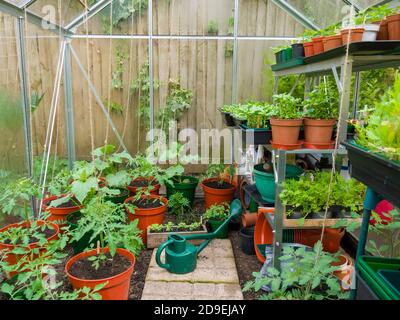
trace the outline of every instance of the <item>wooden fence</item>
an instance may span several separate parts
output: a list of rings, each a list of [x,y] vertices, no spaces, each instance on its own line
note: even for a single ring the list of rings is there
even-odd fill
[[[182,87],[193,91],[192,107],[184,115],[179,124],[180,128],[191,128],[198,130],[205,128],[223,128],[223,121],[216,108],[231,102],[233,69],[232,52],[233,41],[224,40],[175,40],[159,39],[154,41],[154,77],[161,84],[155,93],[155,105],[156,111],[165,106],[169,79],[179,79]],[[148,61],[148,40],[74,39],[72,43],[84,66],[90,71],[94,85],[105,102],[110,95],[112,102],[123,104],[125,108],[123,114],[112,113],[112,118],[130,151],[134,153],[145,147],[145,133],[140,124],[142,119],[138,116],[139,94],[130,90],[130,83],[138,77],[141,66]],[[217,25],[218,35],[228,35],[232,32],[233,0],[156,0],[153,9],[153,33],[159,35],[207,35],[211,25]],[[45,93],[44,98],[32,118],[34,153],[41,154],[45,139],[60,43],[60,39],[46,31],[31,25],[27,25],[27,59],[31,92]],[[274,59],[270,47],[278,45],[283,41],[254,41],[240,40],[238,52],[238,98],[240,102],[250,99],[270,99],[272,80],[269,66]],[[91,148],[91,132],[90,119],[92,119],[93,138],[95,146],[103,145],[109,132],[109,142],[117,143],[113,133],[109,130],[104,116],[90,92],[75,61],[72,65],[76,148],[77,158],[88,158]],[[239,36],[296,36],[302,33],[304,28],[269,0],[244,0],[240,2]],[[0,87],[18,92],[18,72],[13,18],[0,15],[1,56],[3,69],[7,67],[7,74],[0,79]],[[54,152],[62,156],[66,156],[66,144],[63,83],[62,83],[55,136],[52,143]],[[116,34],[147,34],[147,12],[142,12],[112,31]],[[123,61],[122,89],[110,89],[111,73],[116,70],[116,50],[127,53],[128,58]],[[91,19],[89,24],[80,28],[77,33],[101,33],[104,28],[103,13]]]

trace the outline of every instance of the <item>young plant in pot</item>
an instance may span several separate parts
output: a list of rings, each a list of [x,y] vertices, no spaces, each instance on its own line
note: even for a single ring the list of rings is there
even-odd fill
[[[295,248],[291,247],[284,247],[282,256],[280,257],[281,267],[280,271],[272,267],[267,267],[264,273],[261,272],[253,273],[255,280],[250,281],[245,284],[244,291],[254,290],[256,292],[262,289],[267,292],[259,297],[263,300],[342,300],[349,299],[349,293],[342,291],[340,284],[334,273],[338,271],[340,267],[334,265],[338,260],[338,256],[327,253],[322,251],[322,245],[320,241],[315,244],[313,250],[306,250],[306,247]]]
[[[226,204],[217,205],[213,205],[209,208],[206,211],[203,216],[203,221],[207,221],[212,233],[213,232],[216,231],[225,221],[229,216],[229,205],[225,203]],[[225,239],[228,237],[228,233],[229,229],[227,224],[225,228],[224,228],[218,233],[217,238],[221,239]]]
[[[31,206],[31,198],[35,201],[41,198],[41,191],[39,186],[35,184],[33,180],[28,178],[22,178],[5,186],[0,197],[0,208],[3,213],[17,216],[22,219],[22,222],[10,224],[0,229],[0,251],[2,254],[2,261],[10,267],[17,264],[19,260],[26,258],[32,259],[40,252],[45,250],[44,245],[56,239],[59,235],[60,230],[58,225],[52,222],[42,220],[37,217],[33,217],[33,212]],[[11,278],[16,273],[10,273],[6,275]]]
[[[318,34],[317,31],[307,29],[300,38],[302,39],[304,49],[304,53],[305,57],[309,57],[314,55],[314,45],[312,39],[313,38]]]
[[[133,159],[130,154],[124,151],[119,153],[115,152],[116,148],[114,145],[106,145],[93,151],[92,154],[97,171],[95,175],[99,177],[99,183],[100,187],[107,187],[108,194],[105,199],[115,203],[123,203],[130,193],[126,186],[130,183],[130,175],[125,168],[132,163]]]
[[[206,179],[203,180],[201,184],[204,192],[205,201],[205,205],[207,209],[214,205],[224,203],[229,203],[233,200],[236,188],[233,184],[233,179],[236,173],[236,169],[234,165],[229,165],[227,174],[228,178],[227,179],[222,176],[226,173],[226,168],[224,164],[211,164],[208,168],[206,174]]]
[[[273,95],[273,107],[272,105],[270,124],[271,122],[273,140],[272,143],[278,147],[301,147],[299,140],[300,129],[303,123],[300,99],[295,98],[289,94]]]
[[[0,290],[9,300],[100,300],[101,296],[98,292],[102,287],[102,285],[92,289],[85,287],[79,290],[63,291],[63,282],[57,281],[57,273],[56,268],[62,264],[64,259],[68,255],[64,252],[67,241],[67,237],[61,234],[60,237],[50,242],[46,242],[43,246],[43,250],[38,251],[34,253],[34,259],[29,255],[22,256],[15,265],[9,265],[0,258],[0,264],[1,268],[10,274],[16,274],[16,276],[1,285]]]
[[[338,106],[339,102],[337,94],[332,92],[322,84],[310,93],[307,99],[303,101],[304,111],[305,146],[305,148],[311,148],[328,149],[333,147],[333,143],[332,139],[334,127],[337,121],[338,113]]]
[[[127,300],[129,294],[130,280],[133,273],[136,260],[135,256],[137,256],[142,248],[143,244],[137,222],[127,223],[124,204],[116,204],[106,200],[101,196],[96,196],[87,204],[79,221],[77,227],[72,233],[72,241],[78,241],[83,237],[90,233],[89,245],[99,238],[95,248],[81,253],[71,258],[67,263],[65,267],[65,271],[74,289],[78,290],[87,287],[93,289],[100,285],[104,285],[98,292],[102,297],[103,300]]]
[[[160,196],[152,195],[149,190],[143,189],[137,191],[135,195],[125,200],[126,207],[126,211],[129,221],[137,223],[138,227],[142,232],[141,236],[145,244],[147,244],[147,231],[148,227],[154,224],[162,224],[164,220],[165,214],[168,208],[168,200],[165,198]]]

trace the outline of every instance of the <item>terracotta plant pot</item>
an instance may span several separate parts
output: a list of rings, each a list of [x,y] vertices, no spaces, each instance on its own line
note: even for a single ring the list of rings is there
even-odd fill
[[[69,271],[74,263],[79,260],[88,257],[96,255],[97,251],[96,249],[81,253],[71,258],[67,263],[65,267],[65,271],[71,284],[74,289],[81,289],[85,287],[94,288],[98,285],[105,283],[108,284],[98,292],[102,297],[103,300],[128,300],[131,277],[133,273],[136,259],[134,255],[125,249],[117,249],[117,253],[124,256],[131,261],[130,267],[123,272],[112,277],[102,279],[90,280],[81,279],[73,276]],[[109,253],[109,248],[105,248],[104,251]]]
[[[325,52],[336,48],[342,46],[342,36],[340,35],[336,35],[332,36],[329,36],[325,37],[324,42],[324,50]]]
[[[352,281],[352,277],[354,270],[353,262],[352,262],[351,258],[345,255],[340,255],[337,262],[332,263],[332,266],[335,266],[340,268],[338,270],[333,272],[334,276],[339,279],[341,283],[341,287],[343,291],[348,291],[351,287]]]
[[[395,14],[397,15],[394,15],[387,17],[388,27],[388,39],[391,40],[400,40],[400,14]]]
[[[213,205],[217,205],[219,204],[226,203],[230,204],[233,200],[236,188],[232,185],[232,187],[228,189],[219,189],[210,187],[205,184],[210,183],[218,181],[218,179],[216,178],[212,178],[210,179],[205,179],[201,184],[202,187],[204,192],[205,201],[205,205],[206,209],[207,209]],[[224,180],[225,182],[230,183],[228,180]]]
[[[283,119],[270,119],[272,130],[273,143],[280,145],[293,145],[298,143],[299,139],[300,130],[303,123],[302,119],[289,120]]]
[[[349,29],[344,29],[340,31],[342,37],[342,41],[343,45],[347,45],[349,41],[351,43],[353,42],[357,42],[362,41],[364,32],[364,28],[347,28]]]
[[[151,195],[159,195],[159,190],[160,192],[161,185],[157,183],[158,184],[153,185],[153,189],[150,192]],[[141,187],[137,187],[130,185],[128,185],[127,188],[131,193],[131,196],[134,196]],[[147,180],[146,178],[138,178],[133,181],[142,181]],[[151,177],[150,178],[151,180]]]
[[[304,51],[305,57],[309,57],[314,55],[314,43],[312,42],[306,42],[302,45],[304,45]]]
[[[30,244],[27,246],[22,246],[7,244],[0,243],[0,251],[4,250],[5,254],[3,260],[7,262],[10,265],[15,265],[18,261],[20,259],[25,255],[18,255],[11,253],[6,253],[12,251],[16,248],[20,247],[29,250],[40,248],[38,241]],[[51,226],[55,231],[55,233],[46,239],[50,242],[57,239],[60,232],[59,226],[55,223],[38,220],[36,225],[41,226],[47,224]],[[15,228],[22,227],[20,226],[26,227],[29,225],[28,222],[24,222],[18,223],[11,224],[1,229],[0,228],[0,233],[4,232],[10,229]],[[18,273],[14,272],[7,276],[12,277]],[[40,249],[41,253],[46,249]]]
[[[251,227],[255,225],[257,221],[257,213],[254,213],[247,212],[243,213],[241,218],[242,226],[245,228]]]
[[[79,205],[68,207],[56,208],[58,207],[49,207],[50,203],[55,200],[56,200],[66,196],[64,195],[60,195],[62,196],[52,196],[44,199],[42,205],[42,210],[46,212],[49,212],[50,214],[49,218],[46,220],[51,221],[58,221],[62,222],[67,220],[67,216],[71,213],[77,212],[83,208],[83,205]]]
[[[345,233],[345,229],[338,229],[326,228],[325,231],[323,240],[322,245],[323,243],[323,250],[327,252],[334,253],[338,252],[340,248],[340,244],[343,237]],[[299,230],[295,235],[295,242],[312,247],[320,240],[321,236],[321,229],[313,229],[309,230]]]
[[[165,214],[167,210],[168,204],[168,200],[165,198],[159,196],[151,195],[149,199],[155,199],[160,200],[163,204],[162,206],[155,208],[136,208],[134,213],[129,211],[127,207],[126,211],[128,215],[128,221],[133,221],[138,220],[138,228],[143,231],[141,235],[145,245],[147,242],[147,228],[154,224],[162,224],[164,220]],[[127,199],[126,198],[125,203],[129,203],[134,200],[134,197],[131,197]],[[146,199],[146,196],[142,196],[142,199]]]
[[[326,144],[330,143],[332,139],[333,129],[336,123],[335,119],[322,120],[305,118],[304,120],[305,134],[305,143],[312,144]]]
[[[380,28],[378,32],[377,39],[378,40],[388,40],[389,38],[388,23],[387,19],[385,19],[380,22],[377,22],[380,24]]]
[[[313,45],[314,55],[316,55],[324,52],[324,47],[323,42],[325,37],[317,37],[312,39]]]

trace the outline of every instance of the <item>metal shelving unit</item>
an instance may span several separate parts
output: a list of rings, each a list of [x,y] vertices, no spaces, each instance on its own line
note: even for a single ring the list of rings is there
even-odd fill
[[[316,77],[333,74],[341,97],[341,112],[339,116],[339,127],[343,129],[339,133],[339,143],[346,141],[347,135],[347,123],[350,105],[351,79],[353,73],[356,73],[355,101],[359,95],[360,72],[367,70],[400,66],[400,41],[377,41],[375,42],[362,42],[349,44],[348,54],[346,57],[346,47],[342,47],[311,57],[304,59],[304,65],[297,66],[287,69],[274,72],[275,80],[275,92],[277,91],[279,78],[283,76],[304,74],[306,76],[305,89],[305,96],[310,90],[312,84]],[[340,157],[347,155],[347,151],[342,145],[336,150],[326,150],[300,149],[291,151],[279,150],[275,150],[268,146],[273,158],[276,188],[275,212],[272,216],[270,213],[265,213],[265,217],[269,222],[273,230],[273,237],[274,267],[280,269],[279,257],[281,254],[284,229],[294,228],[293,224],[285,223],[285,215],[284,208],[279,198],[285,178],[287,155],[294,154],[334,154]],[[306,226],[297,226],[296,229],[315,228],[319,226],[304,225]],[[332,226],[333,221],[325,220],[325,226]],[[368,232],[363,226],[362,232]],[[367,238],[365,234],[360,238]],[[356,108],[356,100],[353,108]],[[366,220],[364,216],[364,224]]]

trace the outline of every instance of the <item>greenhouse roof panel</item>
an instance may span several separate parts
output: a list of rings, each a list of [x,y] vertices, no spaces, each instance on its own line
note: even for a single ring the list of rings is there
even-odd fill
[[[36,1],[37,0],[5,0],[5,2],[7,2],[17,7],[22,8],[23,8],[30,5],[32,3]]]

